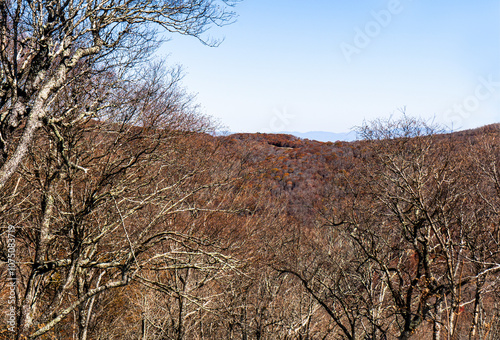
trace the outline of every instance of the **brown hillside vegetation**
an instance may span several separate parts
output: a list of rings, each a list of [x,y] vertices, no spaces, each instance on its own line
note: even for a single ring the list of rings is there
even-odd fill
[[[0,1],[0,300],[1,304],[0,339],[161,340],[239,339],[243,340],[424,339],[500,339],[500,125],[493,125],[470,131],[447,133],[414,118],[366,123],[358,132],[365,139],[351,143],[323,143],[277,134],[242,134],[214,137],[217,126],[203,115],[180,83],[183,75],[179,67],[168,68],[156,59],[156,49],[172,34],[187,35],[213,47],[219,43],[205,33],[212,27],[234,22],[234,7],[240,0],[152,1],[119,0],[39,1]]]
[[[364,126],[360,131],[367,139],[356,142],[321,143],[285,135],[244,134],[216,137],[201,132],[204,122],[192,116],[182,122],[177,119],[158,125],[152,117],[157,108],[134,113],[134,122],[148,116],[151,125],[92,120],[73,125],[57,124],[41,129],[29,155],[1,195],[1,259],[4,269],[8,264],[8,225],[16,226],[16,333],[18,338],[61,339],[498,339],[500,335],[500,158],[498,125],[444,135],[420,121],[405,117],[399,121],[379,121]],[[9,301],[8,271],[2,272],[2,301]],[[2,339],[16,335],[2,325]]]

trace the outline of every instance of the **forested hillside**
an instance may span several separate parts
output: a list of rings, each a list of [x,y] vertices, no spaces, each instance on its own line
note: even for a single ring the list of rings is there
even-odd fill
[[[401,119],[367,122],[357,130],[360,141],[325,143],[277,134],[242,134],[215,136],[219,126],[200,111],[193,98],[181,85],[181,68],[168,66],[154,56],[158,46],[172,34],[188,36],[214,47],[219,44],[205,31],[234,22],[236,0],[137,1],[133,0],[19,0],[0,3],[0,339],[139,339],[143,340],[260,339],[500,339],[500,125],[492,125],[476,130],[452,133],[405,115]]]
[[[204,122],[185,115],[185,129],[153,129],[129,124],[91,120],[76,126],[65,125],[44,129],[23,165],[2,193],[2,260],[6,269],[9,257],[9,237],[15,238],[15,304],[20,312],[15,325],[19,335],[35,338],[126,339],[441,339],[452,338],[493,339],[500,337],[500,238],[499,127],[495,125],[471,131],[443,134],[422,122],[406,117],[398,121],[379,121],[366,125],[359,131],[366,139],[356,142],[320,143],[287,135],[241,134],[219,137],[197,131]],[[2,272],[2,299],[9,301],[9,271]],[[7,339],[12,334],[6,325],[0,334]],[[63,153],[58,139],[66,142]],[[14,234],[9,234],[9,226],[15,226]]]

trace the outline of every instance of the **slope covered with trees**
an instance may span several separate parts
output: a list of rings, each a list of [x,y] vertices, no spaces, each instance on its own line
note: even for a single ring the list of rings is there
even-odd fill
[[[289,135],[243,134],[214,137],[215,125],[198,111],[190,95],[180,86],[181,70],[153,62],[151,56],[159,42],[158,29],[192,36],[213,45],[204,32],[211,26],[231,22],[233,1],[133,1],[129,0],[31,1],[0,1],[0,262],[0,300],[3,306],[0,339],[277,339],[500,339],[500,174],[499,125],[450,134],[406,116],[396,121],[375,121],[360,128],[361,141],[326,143],[300,139]]]
[[[24,162],[2,192],[2,261],[8,268],[7,227],[16,226],[16,329],[19,337],[45,338],[174,339],[283,339],[448,338],[495,339],[499,333],[500,264],[498,214],[498,170],[500,155],[496,142],[500,135],[498,126],[445,135],[424,123],[407,117],[399,121],[375,122],[362,128],[365,141],[324,143],[283,135],[245,134],[217,137],[201,132],[207,124],[203,117],[176,110],[165,112],[161,98],[171,98],[164,91],[130,91],[133,107],[121,101],[120,112],[128,112],[128,120],[90,119],[78,124],[50,125],[40,131]],[[8,271],[3,272],[2,297],[8,299]],[[7,339],[12,333],[6,328],[1,332]],[[151,124],[162,120],[161,128]]]

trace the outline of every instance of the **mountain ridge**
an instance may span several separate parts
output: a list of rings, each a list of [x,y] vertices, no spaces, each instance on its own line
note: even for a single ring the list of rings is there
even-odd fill
[[[277,132],[280,134],[289,134],[300,138],[319,141],[322,142],[329,142],[344,141],[349,142],[357,140],[357,133],[354,131],[337,133],[333,132],[323,131],[309,131],[303,133],[295,131],[284,131],[282,132]]]

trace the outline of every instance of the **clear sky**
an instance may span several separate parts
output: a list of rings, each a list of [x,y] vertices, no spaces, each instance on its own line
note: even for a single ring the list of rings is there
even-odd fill
[[[216,118],[232,132],[324,131],[345,132],[367,120],[394,115],[403,107],[409,115],[432,119],[455,129],[471,128],[500,121],[500,0],[461,1],[401,0],[376,1],[322,0],[245,0],[234,9],[239,15],[234,24],[210,31],[213,37],[226,39],[218,48],[210,48],[191,37],[175,36],[161,47],[160,53],[170,62],[182,64],[187,72],[184,82],[188,90],[198,94],[198,100],[204,112]]]

